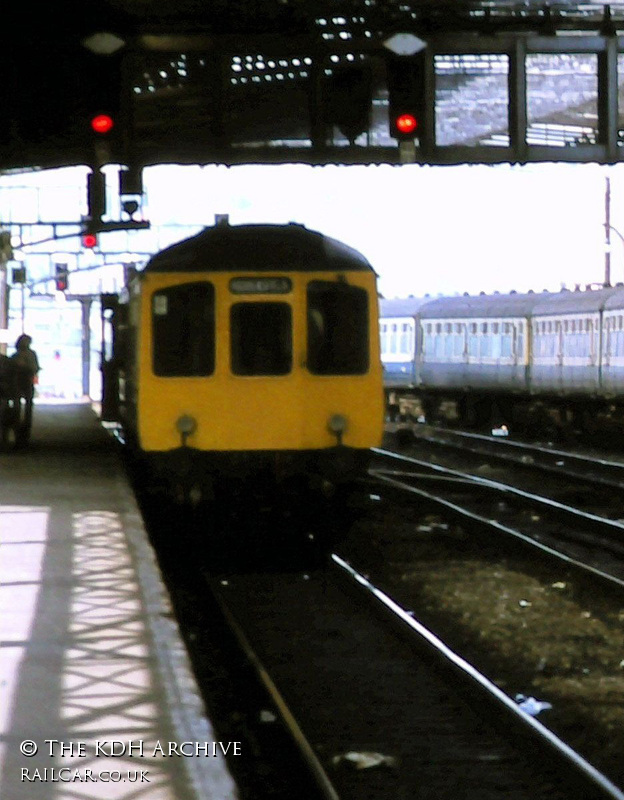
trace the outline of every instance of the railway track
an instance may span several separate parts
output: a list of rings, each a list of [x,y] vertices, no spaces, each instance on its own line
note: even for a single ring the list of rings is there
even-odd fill
[[[180,539],[171,540],[170,529],[180,527],[174,511],[170,519],[159,509],[153,524],[162,531],[161,563],[210,714],[225,740],[238,740],[250,758],[237,760],[242,799],[269,798],[395,799],[421,797],[481,799],[614,797],[624,800],[624,794],[547,729],[540,726],[476,670],[461,668],[462,659],[442,644],[435,655],[435,634],[410,630],[418,625],[411,614],[394,608],[392,626],[368,605],[380,602],[383,594],[335,557],[328,569],[317,568],[306,574],[268,566],[274,559],[263,559],[260,573],[253,571],[253,562],[246,560],[246,569],[215,578],[215,563],[221,571],[222,561],[180,547]],[[209,590],[200,566],[211,575]],[[387,613],[394,603],[383,600]]]
[[[424,796],[440,798],[559,798],[624,797],[614,785],[553,735],[414,618],[336,554],[327,570],[314,574],[235,575],[212,582],[221,608],[294,737],[299,743],[323,798],[374,798],[378,800]]]
[[[427,611],[425,617],[451,641],[467,647],[470,658],[502,685],[545,693],[558,710],[546,713],[548,725],[596,762],[620,784],[623,773],[614,755],[619,749],[619,722],[622,641],[618,633],[622,616],[622,541],[620,523],[568,507],[562,511],[556,501],[535,495],[538,505],[533,505],[533,494],[475,474],[475,461],[471,471],[451,469],[394,453],[380,454],[375,473],[384,516],[406,520],[398,537],[368,529],[375,546],[360,563],[404,603]],[[357,549],[352,542],[345,552],[354,558],[365,541],[360,537]]]
[[[475,463],[459,468],[446,466],[416,457],[379,449],[375,451],[376,461],[371,470],[372,476],[382,484],[396,491],[408,493],[481,530],[513,538],[518,542],[540,549],[543,555],[558,559],[608,584],[618,587],[624,586],[624,521],[579,508],[578,503],[600,508],[600,499],[590,477],[557,475],[550,483],[541,476],[537,484],[534,478],[524,484],[532,489],[522,487],[523,481],[513,472],[505,473],[504,480],[494,480],[476,472]],[[554,498],[562,494],[573,495],[577,504],[571,505]],[[533,488],[540,486],[539,495]],[[571,484],[582,481],[576,488]],[[619,492],[614,499],[619,502]]]
[[[596,486],[620,490],[624,488],[624,460],[594,452],[563,450],[544,445],[517,441],[504,437],[494,437],[469,432],[447,429],[416,426],[412,430],[405,429],[402,439],[409,441],[409,434],[413,432],[413,444],[426,443],[435,447],[456,449],[474,455],[485,456],[492,460],[562,477],[583,480],[590,480]]]
[[[422,796],[491,800],[624,798],[624,793],[555,736],[518,709],[517,705],[369,582],[336,556],[328,566],[307,573],[266,568],[216,574],[209,550],[203,556],[180,548],[180,538],[170,538],[175,520],[159,509],[153,524],[160,561],[208,710],[222,739],[240,741],[243,756],[233,764],[242,800],[258,798],[330,800],[392,800]]]

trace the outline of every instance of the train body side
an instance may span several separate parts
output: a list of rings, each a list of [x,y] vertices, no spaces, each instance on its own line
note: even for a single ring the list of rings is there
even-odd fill
[[[603,391],[608,397],[624,397],[624,292],[618,292],[605,301],[601,328],[600,367],[600,378]]]
[[[420,347],[416,346],[410,360],[402,365],[402,374],[411,376],[401,386],[427,392],[454,396],[479,394],[580,399],[584,397],[620,400],[624,389],[624,289],[608,288],[593,291],[441,298],[420,302],[411,315],[414,326],[421,331]],[[381,301],[382,351],[383,353],[383,325],[396,314],[391,304],[398,301]],[[386,387],[398,388],[402,383],[396,374],[392,382],[386,380]],[[384,360],[385,374],[388,378],[388,365]]]

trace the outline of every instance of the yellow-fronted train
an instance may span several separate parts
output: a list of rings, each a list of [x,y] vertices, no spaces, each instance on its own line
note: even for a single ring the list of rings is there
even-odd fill
[[[314,487],[328,493],[365,473],[371,448],[381,443],[384,414],[376,274],[364,256],[347,245],[297,224],[232,226],[222,222],[155,255],[141,272],[136,272],[117,301],[102,304],[112,310],[112,356],[104,361],[103,417],[119,421],[126,440],[145,463],[153,481],[162,481],[171,491],[192,499],[212,499],[221,493],[244,498],[276,487],[287,495]]]

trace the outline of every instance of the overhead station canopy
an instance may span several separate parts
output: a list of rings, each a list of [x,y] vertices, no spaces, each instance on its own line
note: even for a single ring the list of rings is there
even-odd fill
[[[0,128],[0,168],[118,162],[142,166],[155,163],[485,163],[553,160],[615,162],[622,159],[624,112],[618,105],[618,90],[624,82],[624,4],[617,3],[461,2],[402,0],[261,0],[107,0],[66,0],[60,5],[28,2],[12,5],[2,26],[11,33],[0,54],[4,78],[0,88],[4,123]]]

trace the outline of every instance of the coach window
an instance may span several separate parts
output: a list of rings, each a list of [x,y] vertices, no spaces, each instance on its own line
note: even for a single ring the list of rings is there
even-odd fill
[[[491,325],[492,338],[491,351],[491,356],[496,359],[500,358],[501,354],[501,329],[502,327],[500,323],[496,322]]]
[[[479,351],[479,356],[482,358],[491,356],[491,341],[489,323],[481,323],[480,328],[481,333]]]
[[[444,353],[444,344],[442,334],[442,323],[436,323],[435,328],[435,357],[439,358],[443,357]]]
[[[513,339],[512,330],[512,323],[502,323],[501,350],[501,357],[508,358],[512,357],[512,343]]]
[[[453,355],[456,357],[460,357],[464,355],[465,344],[464,339],[464,325],[460,323],[456,323],[454,326],[453,347]]]
[[[231,364],[232,372],[237,375],[247,376],[288,374],[292,367],[292,320],[291,307],[285,303],[275,302],[237,303],[232,306],[230,312]]]
[[[596,344],[594,334],[594,329],[593,322],[591,319],[587,319],[585,324],[588,338],[588,354],[591,359],[592,363],[595,363],[596,352]]]
[[[608,357],[614,356],[616,351],[616,344],[613,329],[613,325],[611,318],[606,317],[604,321],[605,352]],[[615,321],[614,317],[613,321]]]
[[[152,297],[152,367],[155,375],[163,377],[190,377],[211,375],[214,371],[215,361],[215,298],[213,285],[206,282],[194,282],[165,288],[154,293]]]
[[[617,331],[615,337],[616,341],[615,348],[615,355],[619,357],[624,356],[624,332],[622,329],[622,317],[618,315],[617,322]]]
[[[401,333],[399,349],[399,353],[402,355],[406,355],[410,354],[413,347],[411,348],[410,326],[409,323],[402,323],[401,328]]]
[[[397,353],[397,324],[393,323],[390,327],[391,334],[390,335],[390,342],[389,351],[392,355]]]
[[[433,323],[428,323],[426,326],[425,351],[426,356],[430,358],[434,355],[434,341],[435,339],[433,331],[434,331],[434,327]]]
[[[476,323],[470,323],[469,327],[468,346],[468,355],[472,357],[478,357],[478,327]]]
[[[369,367],[369,326],[368,295],[365,289],[339,282],[311,281],[308,285],[307,295],[308,309],[307,338],[307,368],[311,373],[319,375],[338,375],[363,374],[367,372]]]
[[[453,355],[453,346],[452,327],[452,323],[445,323],[444,328],[444,354],[445,358],[451,358]]]

